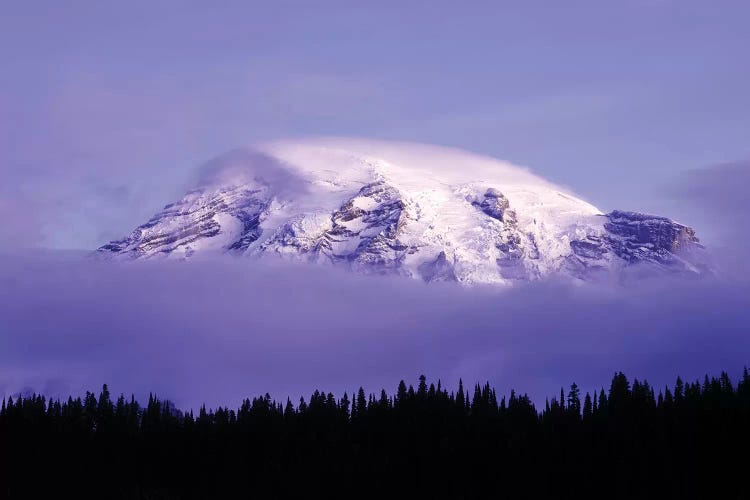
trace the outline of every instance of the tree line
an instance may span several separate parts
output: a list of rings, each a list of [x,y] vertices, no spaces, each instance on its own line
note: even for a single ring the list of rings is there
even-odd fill
[[[686,383],[679,376],[672,387],[655,388],[645,381],[630,380],[621,372],[615,373],[607,390],[583,394],[575,383],[537,409],[527,395],[514,392],[500,398],[488,383],[450,391],[419,376],[416,388],[401,381],[394,393],[367,394],[363,389],[339,397],[317,390],[306,400],[279,402],[267,394],[243,401],[239,408],[222,407],[183,412],[152,394],[143,406],[132,396],[114,398],[105,384],[100,392],[60,401],[35,394],[4,398],[0,410],[0,498],[38,498],[42,496],[116,498],[276,498],[750,498],[750,376],[746,367],[736,384],[726,373]]]

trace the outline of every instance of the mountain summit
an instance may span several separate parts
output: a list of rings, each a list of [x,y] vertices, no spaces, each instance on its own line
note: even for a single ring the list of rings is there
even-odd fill
[[[665,218],[627,211],[604,212],[525,169],[500,161],[453,149],[415,144],[343,139],[318,139],[276,142],[249,149],[238,149],[213,160],[204,168],[198,186],[123,239],[103,245],[96,253],[121,258],[189,258],[195,255],[219,252],[239,256],[280,255],[295,259],[343,266],[359,272],[400,274],[424,280],[506,284],[560,274],[586,280],[602,273],[618,272],[637,263],[663,271],[700,272],[700,267],[689,256],[701,247],[692,229]]]

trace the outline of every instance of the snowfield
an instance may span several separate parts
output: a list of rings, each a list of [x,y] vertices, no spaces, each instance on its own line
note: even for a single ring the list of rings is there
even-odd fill
[[[96,253],[117,258],[189,258],[195,254],[224,253],[246,257],[269,255],[348,267],[358,272],[399,274],[428,281],[509,284],[558,274],[585,280],[604,274],[616,273],[633,264],[645,264],[654,269],[673,272],[703,272],[695,256],[702,249],[692,229],[662,217],[619,211],[606,213],[522,167],[459,150],[419,144],[335,138],[275,142],[229,152],[206,165],[197,187],[177,202],[170,205],[124,239],[104,245]]]

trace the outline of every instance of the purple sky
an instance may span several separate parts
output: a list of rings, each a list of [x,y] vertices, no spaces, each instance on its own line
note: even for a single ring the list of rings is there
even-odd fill
[[[722,369],[738,371],[750,361],[750,290],[745,261],[750,184],[750,122],[748,1],[632,1],[624,2],[435,2],[294,2],[82,2],[4,2],[0,23],[0,251],[7,253],[0,261],[0,395],[29,388],[57,395],[110,383],[115,391],[156,391],[182,405],[234,403],[241,397],[269,389],[277,396],[308,394],[315,388],[340,391],[362,384],[370,390],[393,389],[400,377],[413,381],[422,370],[429,378],[489,380],[504,392],[514,386],[540,398],[575,380],[587,391],[607,383],[612,371],[621,369],[663,384],[679,373],[691,377]],[[182,193],[200,164],[241,144],[310,134],[372,137],[450,145],[509,160],[570,188],[604,210],[623,208],[661,213],[695,226],[724,271],[718,279],[691,282],[652,280],[638,288],[607,290],[541,284],[502,293],[333,274],[307,268],[250,266],[243,262],[201,262],[188,266],[111,266],[41,249],[90,249],[128,232]]]
[[[89,249],[128,232],[180,193],[194,167],[234,147],[266,139],[314,134],[387,138],[455,146],[526,165],[555,182],[565,184],[605,211],[616,208],[650,211],[685,219],[682,207],[665,202],[661,192],[686,170],[745,159],[750,155],[746,131],[750,129],[750,66],[746,62],[746,49],[750,44],[750,4],[744,1],[636,0],[621,2],[429,2],[383,2],[221,2],[220,6],[203,2],[4,1],[0,25],[0,216],[0,245]]]

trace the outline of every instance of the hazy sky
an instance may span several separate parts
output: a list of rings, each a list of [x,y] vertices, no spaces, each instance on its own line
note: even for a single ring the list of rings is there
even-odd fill
[[[384,1],[216,2],[3,1],[0,24],[0,242],[5,248],[36,245],[69,248],[90,248],[126,233],[181,192],[189,175],[197,165],[236,146],[267,139],[305,135],[338,135],[388,138],[456,146],[530,166],[540,174],[568,187],[604,210],[620,208],[659,212],[683,218],[683,209],[664,199],[663,193],[684,171],[748,158],[750,125],[749,2],[723,1],[413,2]]]
[[[0,8],[0,251],[17,254],[0,258],[0,395],[28,388],[55,395],[111,383],[115,391],[156,391],[185,405],[233,402],[258,390],[293,396],[314,389],[393,388],[400,377],[414,381],[420,372],[449,381],[489,379],[503,391],[516,387],[540,398],[575,380],[587,390],[606,385],[614,369],[667,384],[679,373],[690,378],[724,369],[739,373],[750,349],[747,259],[750,179],[749,1],[472,1],[213,2],[3,1]],[[570,188],[605,211],[618,208],[657,212],[697,226],[699,236],[720,235],[727,247],[715,253],[721,276],[693,281],[656,279],[633,288],[605,289],[538,283],[504,292],[339,275],[316,269],[268,268],[237,261],[123,267],[51,253],[15,252],[22,247],[92,248],[126,233],[183,192],[199,165],[235,147],[269,139],[310,135],[356,136],[426,142],[463,148],[518,163]]]

